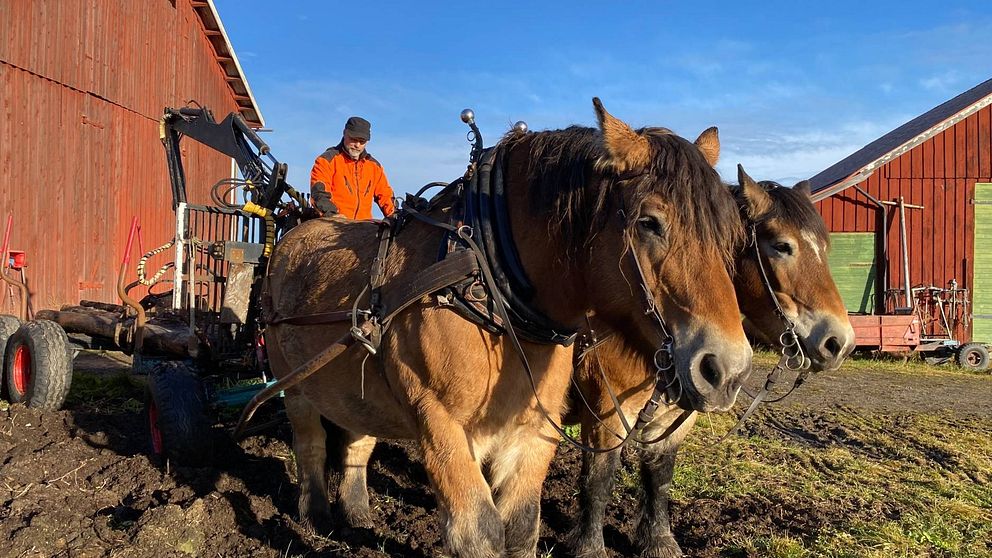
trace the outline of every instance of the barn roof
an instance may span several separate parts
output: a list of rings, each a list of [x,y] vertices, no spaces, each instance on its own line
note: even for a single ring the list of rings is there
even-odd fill
[[[864,180],[878,168],[988,105],[992,104],[992,78],[953,98],[900,126],[814,176],[810,179],[814,201],[819,201]]]
[[[206,35],[213,49],[216,60],[223,70],[229,87],[241,114],[249,125],[253,127],[264,127],[264,120],[235,52],[217,11],[213,0],[191,0],[192,7],[202,23]]]

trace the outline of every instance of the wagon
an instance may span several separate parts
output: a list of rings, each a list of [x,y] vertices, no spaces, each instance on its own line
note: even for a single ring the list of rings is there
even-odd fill
[[[7,398],[49,410],[61,407],[71,382],[73,352],[79,348],[117,349],[133,356],[133,371],[148,378],[146,411],[153,454],[188,463],[201,462],[208,453],[210,441],[208,411],[215,404],[241,405],[269,381],[258,301],[261,277],[274,241],[308,215],[308,201],[285,181],[287,166],[277,161],[257,134],[234,112],[218,123],[208,108],[165,108],[160,128],[169,168],[175,219],[175,238],[141,256],[136,265],[138,280],[128,283],[132,246],[139,222],[134,218],[118,278],[117,292],[123,304],[83,300],[77,305],[36,312],[33,320],[22,322],[27,316],[0,316],[0,360],[3,364]],[[187,201],[185,175],[179,146],[183,137],[192,138],[235,159],[242,178],[224,178],[212,186],[209,206]],[[149,260],[163,253],[169,261],[153,274],[148,271]],[[131,294],[140,284],[148,287],[148,295],[136,301]]]
[[[978,342],[961,343],[953,334],[961,322],[968,319],[968,290],[959,288],[956,284],[951,284],[946,288],[931,286],[919,286],[908,289],[913,306],[901,308],[893,308],[893,312],[886,314],[850,314],[849,318],[855,331],[856,347],[901,355],[918,354],[929,364],[941,364],[952,361],[964,368],[979,371],[988,370],[990,363],[989,349],[986,344]],[[892,301],[903,295],[903,289],[893,289],[886,292],[886,301]]]

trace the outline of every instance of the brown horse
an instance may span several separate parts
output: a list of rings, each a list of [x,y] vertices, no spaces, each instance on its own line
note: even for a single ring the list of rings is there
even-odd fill
[[[795,330],[812,371],[836,369],[853,348],[854,334],[827,263],[828,233],[809,196],[808,182],[801,182],[791,189],[772,182],[755,183],[739,166],[739,185],[734,191],[747,225],[755,227],[757,250],[751,244],[737,254],[734,281],[740,309],[755,335],[776,345],[785,328],[768,291],[757,259],[759,252],[768,275],[768,281],[782,310],[795,325]],[[672,405],[662,411],[640,436],[649,441],[674,428],[661,442],[640,446],[641,512],[636,540],[646,557],[657,558],[683,555],[672,534],[668,510],[668,501],[677,450],[695,422],[695,412],[679,426],[675,422],[684,411]],[[616,443],[616,432],[623,428],[605,388],[604,376],[622,396],[624,414],[632,421],[651,392],[627,381],[629,368],[643,368],[647,363],[622,340],[610,340],[599,347],[576,371],[579,386],[602,422],[583,406],[574,407],[581,412],[582,435],[585,442],[602,448]],[[603,454],[584,454],[580,486],[580,514],[570,542],[576,556],[605,556],[602,530],[605,509],[611,497],[620,451]]]
[[[661,319],[674,339],[672,383],[699,410],[729,409],[750,366],[751,351],[743,332],[728,266],[743,236],[734,201],[705,156],[714,150],[715,137],[702,135],[697,146],[662,129],[633,130],[594,101],[600,130],[576,127],[540,133],[511,133],[501,142],[506,150],[506,202],[514,247],[533,288],[532,304],[552,321],[577,329],[590,310],[611,326],[635,353],[650,359],[658,349]],[[559,422],[572,370],[571,347],[525,343],[522,350],[534,371],[534,387],[506,336],[493,335],[426,297],[392,318],[374,358],[354,347],[286,393],[286,408],[292,424],[300,484],[301,520],[322,530],[330,518],[325,471],[325,439],[321,415],[345,430],[350,443],[344,457],[346,473],[341,493],[364,492],[364,468],[376,437],[416,439],[438,504],[446,542],[454,556],[534,556],[537,546],[541,487],[558,440],[552,421]],[[267,316],[294,316],[349,309],[361,291],[377,249],[375,224],[328,218],[303,223],[279,242],[270,261],[262,304]],[[284,321],[266,329],[266,341],[274,374],[283,379],[349,330],[348,325],[293,325]],[[387,285],[407,282],[434,262],[443,231],[413,221],[396,237],[385,263]],[[434,210],[432,217],[444,221],[447,209]]]

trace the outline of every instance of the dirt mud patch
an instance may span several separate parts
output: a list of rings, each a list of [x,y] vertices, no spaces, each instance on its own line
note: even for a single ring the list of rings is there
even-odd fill
[[[375,528],[338,530],[321,536],[306,532],[296,521],[295,467],[290,446],[291,432],[285,421],[236,445],[226,435],[222,424],[215,429],[215,454],[211,467],[186,468],[153,462],[148,456],[141,381],[125,375],[128,363],[85,355],[76,366],[102,378],[88,388],[81,380],[65,411],[41,412],[18,405],[0,406],[0,556],[283,556],[430,557],[443,552],[434,499],[412,445],[398,442],[380,443],[373,457],[369,477]],[[987,469],[954,452],[953,446],[916,434],[919,421],[938,421],[944,427],[992,437],[992,377],[949,372],[922,375],[858,368],[855,362],[836,373],[816,375],[785,403],[762,410],[744,429],[742,436],[785,447],[823,449],[829,452],[795,459],[812,461],[817,475],[849,475],[834,459],[837,451],[867,459],[916,461],[926,467],[943,469],[988,492]],[[853,517],[896,517],[900,510],[868,497],[826,500],[800,488],[768,493],[745,486],[735,494],[718,486],[676,494],[673,503],[673,530],[689,556],[759,556],[763,552],[740,542],[757,532],[774,533],[778,538],[812,544],[828,525],[839,525]],[[566,556],[564,541],[575,513],[580,451],[562,445],[544,488],[539,556]],[[633,462],[628,454],[604,532],[612,556],[636,555],[637,492]],[[270,409],[268,419],[279,419],[278,409]]]

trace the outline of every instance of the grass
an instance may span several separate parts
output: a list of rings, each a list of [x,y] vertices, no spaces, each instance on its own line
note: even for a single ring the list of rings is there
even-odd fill
[[[143,383],[132,375],[126,372],[106,373],[96,373],[81,371],[76,371],[73,375],[71,386],[64,407],[80,407],[99,410],[103,412],[141,412],[144,406],[145,389]]]
[[[992,557],[992,421],[985,419],[951,420],[944,416],[924,415],[866,417],[844,410],[829,413],[830,431],[845,434],[821,448],[774,430],[767,434],[731,438],[716,446],[708,446],[733,425],[733,418],[721,415],[700,417],[702,435],[690,436],[681,455],[672,492],[677,525],[678,507],[703,498],[717,500],[721,507],[764,510],[771,515],[778,514],[788,519],[777,521],[771,534],[767,523],[748,521],[746,512],[740,523],[725,531],[732,534],[721,544],[726,556],[766,556],[771,558],[814,557],[902,557],[907,556]],[[777,411],[776,422],[803,428],[798,417]],[[624,478],[623,487],[637,484]]]
[[[925,362],[915,353],[906,358],[892,355],[856,352],[846,360],[842,368],[895,373],[930,376],[957,375],[986,375],[991,374],[989,370],[979,372],[962,368],[951,362],[939,365],[932,365]],[[758,367],[770,369],[777,363],[780,355],[775,351],[765,348],[755,348],[753,362]]]

